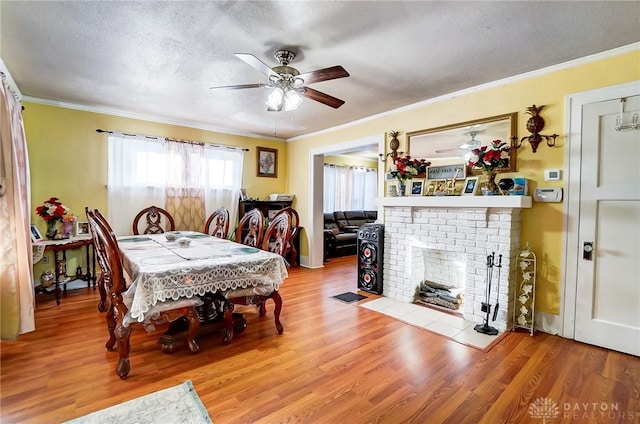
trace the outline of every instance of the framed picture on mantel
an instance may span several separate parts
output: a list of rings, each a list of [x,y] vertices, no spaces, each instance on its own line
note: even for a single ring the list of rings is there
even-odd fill
[[[277,178],[277,167],[278,165],[277,160],[278,150],[264,147],[257,147],[257,177],[268,177]]]

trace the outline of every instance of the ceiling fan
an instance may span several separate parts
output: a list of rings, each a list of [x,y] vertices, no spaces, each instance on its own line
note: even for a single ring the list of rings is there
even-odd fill
[[[296,109],[302,101],[300,95],[337,109],[345,103],[344,101],[304,85],[351,76],[342,66],[335,66],[301,74],[298,70],[287,65],[295,58],[295,53],[289,50],[278,50],[274,55],[281,66],[270,67],[253,55],[246,53],[236,53],[235,56],[249,65],[268,76],[268,83],[260,83],[211,87],[211,89],[231,89],[229,90],[252,88],[273,88],[266,103],[269,111],[287,111]]]
[[[440,153],[453,152],[461,150],[470,151],[477,148],[481,148],[481,142],[475,138],[478,133],[476,130],[472,132],[468,133],[471,139],[460,145],[454,148],[451,148],[435,150],[435,153]]]

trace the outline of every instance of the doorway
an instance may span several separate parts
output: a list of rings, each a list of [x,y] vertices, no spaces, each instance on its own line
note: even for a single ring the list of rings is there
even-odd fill
[[[640,129],[616,129],[618,116],[622,116],[622,123],[631,122],[634,114],[640,113],[640,84],[635,82],[570,96],[567,100],[567,110],[569,133],[566,155],[566,196],[565,280],[562,335],[579,341],[635,355],[640,355],[640,288],[637,283],[637,276],[640,272],[640,195],[640,171],[636,163],[640,155]]]
[[[311,192],[309,198],[309,215],[308,219],[311,230],[308,234],[310,247],[309,252],[308,266],[314,268],[323,266],[323,255],[324,251],[323,240],[323,186],[324,164],[324,156],[343,153],[365,148],[373,145],[378,146],[378,151],[382,152],[384,148],[384,143],[385,137],[383,133],[342,143],[323,146],[310,150],[310,155],[309,159],[310,163],[310,182]],[[378,168],[378,196],[382,195],[384,184],[383,180],[384,176],[379,163]],[[379,209],[378,217],[381,213]]]

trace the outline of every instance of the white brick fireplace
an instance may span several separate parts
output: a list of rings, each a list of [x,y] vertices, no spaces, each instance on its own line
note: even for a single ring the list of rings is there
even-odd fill
[[[531,198],[520,196],[491,196],[423,197],[387,197],[377,199],[377,205],[384,207],[384,243],[383,294],[398,301],[412,303],[416,298],[417,288],[426,277],[430,280],[464,289],[464,302],[460,311],[465,319],[482,323],[487,315],[481,311],[481,304],[486,298],[487,256],[494,252],[497,264],[498,255],[502,254],[502,268],[493,267],[493,282],[490,303],[495,307],[496,286],[500,269],[499,308],[497,319],[488,323],[501,331],[512,327],[514,282],[511,266],[512,259],[521,248],[521,208],[531,208]]]

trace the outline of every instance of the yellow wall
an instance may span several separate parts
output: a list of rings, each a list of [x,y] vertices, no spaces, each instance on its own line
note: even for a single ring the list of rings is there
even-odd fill
[[[25,109],[23,113],[31,171],[32,221],[44,235],[46,227],[44,222],[35,212],[35,208],[51,197],[56,197],[83,221],[85,206],[107,210],[107,134],[95,132],[97,128],[118,130],[123,132],[162,136],[249,148],[244,157],[243,186],[252,197],[264,198],[273,192],[286,193],[287,148],[285,142],[244,137],[184,127],[34,103],[24,102]],[[256,146],[278,149],[278,178],[257,177]],[[77,264],[85,265],[83,252],[73,250],[67,257],[67,272],[73,273]],[[53,270],[53,261],[48,264],[39,263],[34,266],[34,275],[37,279],[45,269]]]
[[[290,143],[288,147],[289,156],[288,183],[289,191],[297,195],[297,206],[303,227],[309,225],[305,221],[309,211],[309,180],[308,171],[310,150],[323,146],[341,143],[395,130],[402,131],[400,150],[407,151],[405,133],[512,112],[518,112],[518,136],[530,135],[526,130],[526,108],[534,104],[546,106],[541,114],[546,124],[542,134],[565,134],[565,96],[576,93],[640,79],[640,50],[513,82],[454,97],[398,113],[385,116],[341,129],[303,138]],[[536,204],[531,208],[523,211],[522,245],[528,242],[539,257],[536,306],[538,310],[554,314],[559,314],[561,295],[562,226],[563,212],[563,203],[553,204]],[[539,185],[563,187],[564,181],[553,183],[544,182],[543,170],[549,168],[564,168],[564,139],[561,135],[553,149],[542,144],[534,155],[528,143],[518,150],[517,167],[517,174],[530,179],[530,192]],[[306,254],[307,241],[303,240],[302,254]]]

